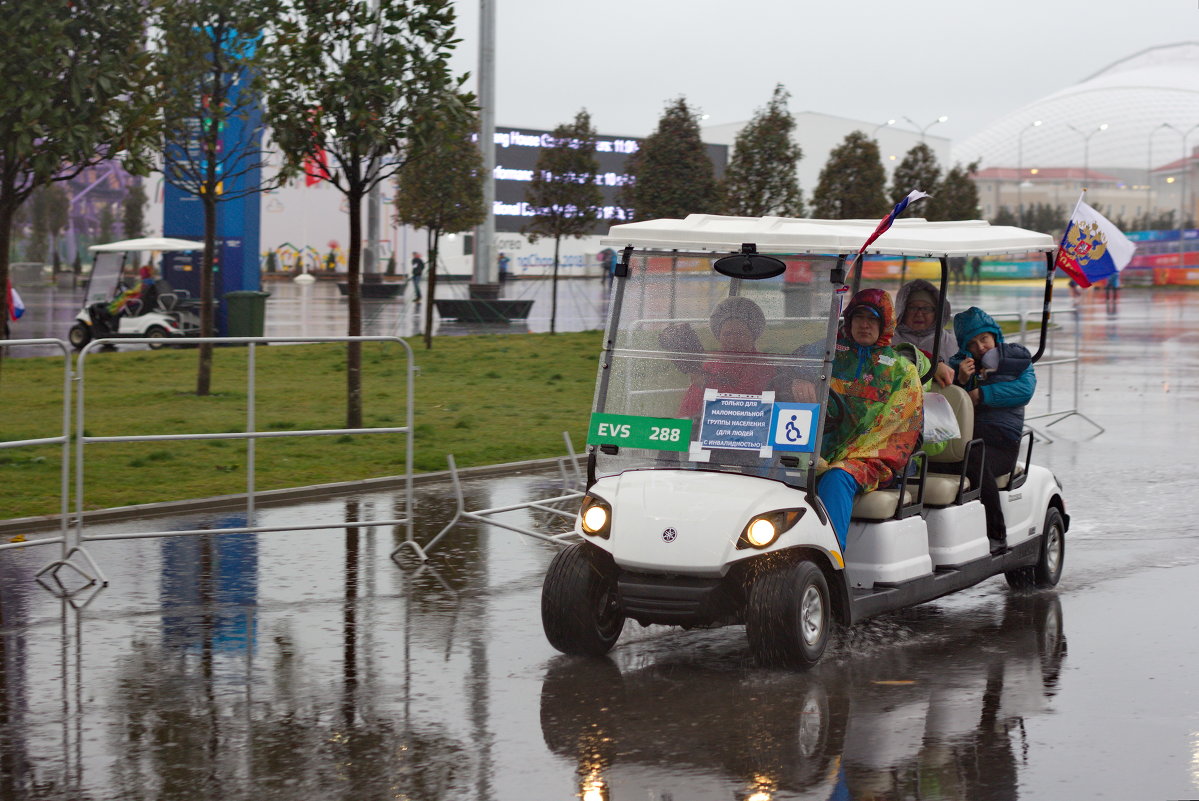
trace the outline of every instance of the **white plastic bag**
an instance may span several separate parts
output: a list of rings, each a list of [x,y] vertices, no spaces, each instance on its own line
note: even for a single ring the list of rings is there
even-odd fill
[[[929,392],[924,394],[924,419],[923,434],[925,443],[936,443],[958,438],[960,434],[960,429],[951,405],[946,397],[936,392]]]

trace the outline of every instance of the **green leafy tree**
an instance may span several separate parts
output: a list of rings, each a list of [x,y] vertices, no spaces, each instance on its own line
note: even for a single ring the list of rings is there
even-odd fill
[[[263,125],[252,122],[260,118],[255,79],[261,69],[261,31],[276,15],[273,0],[204,0],[200,2],[155,1],[158,13],[155,20],[157,88],[162,109],[161,147],[164,155],[161,170],[165,181],[200,202],[203,210],[204,230],[200,280],[200,337],[214,336],[214,268],[217,246],[218,205],[257,193],[263,188],[261,181],[247,185],[240,179],[264,165],[261,144]],[[204,342],[198,349],[196,395],[208,395],[211,387],[213,344]],[[241,131],[236,139],[230,134],[233,130]]]
[[[97,236],[100,243],[105,243],[111,241],[113,237],[113,230],[115,222],[115,217],[112,203],[104,203],[101,207],[98,220],[98,227]]]
[[[144,235],[145,229],[145,209],[148,202],[143,182],[139,179],[135,179],[130,185],[122,204],[122,217],[124,238],[138,238]]]
[[[554,238],[551,319],[550,333],[556,333],[557,288],[559,273],[560,241],[566,236],[579,238],[588,234],[600,216],[603,197],[595,178],[600,166],[596,158],[596,133],[587,110],[580,110],[573,122],[554,128],[552,146],[541,149],[534,171],[533,179],[526,191],[526,202],[535,209],[534,215],[522,230],[532,243],[543,237]]]
[[[720,208],[720,194],[712,163],[701,140],[697,114],[689,108],[684,98],[680,97],[668,105],[654,133],[644,140],[640,149],[628,159],[625,168],[630,180],[621,190],[619,202],[635,221],[664,218],[682,218],[692,213],[714,213]]]
[[[797,166],[802,156],[802,149],[792,136],[797,124],[787,106],[790,94],[779,84],[767,106],[757,111],[752,119],[737,135],[732,156],[723,183],[724,208],[726,214],[738,216],[780,216],[799,217],[803,215],[803,202],[797,176]]]
[[[14,217],[35,189],[69,179],[102,160],[119,156],[132,171],[146,171],[152,118],[146,85],[149,54],[143,42],[145,15],[142,0],[76,0],[72,2],[45,2],[41,0],[10,0],[5,5],[5,21],[0,38],[0,288],[8,281]],[[8,293],[0,290],[0,319],[8,319]]]
[[[349,210],[348,293],[348,336],[360,336],[363,328],[360,280],[362,246],[362,201],[373,187],[393,177],[407,162],[410,152],[420,146],[418,119],[434,98],[461,98],[454,90],[461,81],[451,78],[449,59],[455,45],[454,10],[450,0],[426,0],[418,4],[396,0],[308,0],[288,6],[275,23],[280,34],[271,55],[268,113],[275,141],[284,158],[283,174],[289,178],[306,172],[332,185],[345,196]],[[347,345],[347,428],[362,427],[360,342]],[[456,113],[467,115],[470,109],[462,106]]]
[[[890,194],[891,204],[897,204],[913,190],[920,190],[932,196],[920,204],[911,206],[900,216],[913,217],[924,217],[931,220],[946,220],[940,195],[941,170],[933,150],[922,140],[908,151],[893,173]]]
[[[441,116],[435,110],[429,118],[422,121],[422,133],[409,153],[409,162],[399,174],[396,204],[396,218],[398,222],[425,229],[427,237],[427,295],[429,302],[425,304],[424,338],[427,350],[432,348],[432,325],[440,235],[472,229],[484,221],[482,153],[471,137],[479,131],[476,117],[455,115]],[[394,255],[386,266],[390,275],[395,273]],[[463,95],[457,102],[467,107],[472,98]]]
[[[978,192],[973,176],[978,170],[979,163],[976,161],[966,165],[957,164],[947,172],[936,192],[936,196],[932,199],[936,201],[935,209],[939,215],[936,219],[949,220],[975,220],[981,217]]]
[[[990,220],[991,225],[1004,226],[1019,226],[1019,220],[1017,214],[1006,206],[1000,206],[996,213],[995,217]]]
[[[880,217],[890,209],[884,190],[886,178],[877,142],[859,130],[847,135],[841,144],[831,151],[828,160],[822,169],[813,196],[813,216],[823,219],[872,219]]]

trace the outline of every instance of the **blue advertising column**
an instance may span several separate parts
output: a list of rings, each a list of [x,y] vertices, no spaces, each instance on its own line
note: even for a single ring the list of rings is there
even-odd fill
[[[227,310],[222,296],[231,291],[261,289],[259,254],[261,198],[255,190],[261,183],[261,106],[255,101],[227,119],[219,133],[218,154],[218,174],[227,173],[230,177],[222,180],[220,193],[230,197],[217,202],[216,247],[213,282],[214,299],[217,303],[217,333],[223,336],[228,334]],[[164,236],[203,242],[204,232],[204,212],[200,196],[166,182],[164,192]],[[163,275],[174,287],[186,289],[196,298],[200,297],[201,253],[173,253],[164,258]],[[231,108],[238,108],[238,94],[245,82],[240,80],[233,90],[229,103]],[[189,143],[189,153],[197,153],[198,144]]]

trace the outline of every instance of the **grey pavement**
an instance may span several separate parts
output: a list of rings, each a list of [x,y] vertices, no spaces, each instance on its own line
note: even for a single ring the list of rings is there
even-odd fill
[[[489,525],[464,524],[454,529],[425,569],[386,558],[403,532],[381,527],[355,534],[337,522],[390,518],[401,501],[393,491],[368,491],[263,509],[259,523],[331,521],[328,530],[103,542],[88,547],[112,583],[60,601],[32,578],[55,553],[48,546],[0,553],[0,799],[455,799],[637,801],[826,799],[1199,798],[1199,695],[1194,682],[1199,623],[1192,611],[1199,547],[1190,500],[1199,481],[1199,454],[1194,447],[1199,405],[1199,292],[1125,290],[1113,315],[1097,293],[1084,298],[1078,408],[1106,430],[1101,434],[1081,416],[1034,421],[1052,440],[1037,443],[1034,459],[1054,470],[1064,485],[1070,524],[1063,581],[1054,592],[1014,597],[1000,577],[912,611],[877,618],[844,633],[818,668],[806,674],[754,668],[742,628],[692,631],[629,625],[608,659],[593,661],[562,658],[546,643],[540,627],[540,582],[555,547]],[[468,509],[498,506],[554,493],[553,472],[471,479],[465,486]],[[449,486],[427,483],[417,494],[417,539],[427,542],[454,514]],[[955,295],[955,303],[1015,311],[1040,305],[1037,288],[984,287]],[[237,525],[240,515],[226,511],[105,524],[102,532]],[[1072,409],[1075,381],[1068,369],[1041,367],[1036,412]],[[538,512],[516,511],[505,520],[552,530],[557,524]]]

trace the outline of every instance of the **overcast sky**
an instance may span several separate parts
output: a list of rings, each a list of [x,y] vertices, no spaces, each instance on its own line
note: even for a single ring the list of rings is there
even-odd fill
[[[681,94],[713,124],[749,119],[781,81],[791,93],[791,111],[812,111],[877,122],[908,116],[922,127],[944,114],[950,121],[930,128],[929,133],[961,140],[1007,112],[1085,78],[1117,60],[1152,46],[1199,39],[1199,0],[1003,0],[986,4],[967,0],[910,0],[904,3],[873,0],[687,0],[494,0],[497,11],[497,125],[549,129],[587,108],[599,133],[644,136],[653,130],[665,104]],[[479,1],[456,0],[462,44],[454,62],[459,71],[477,72]]]

